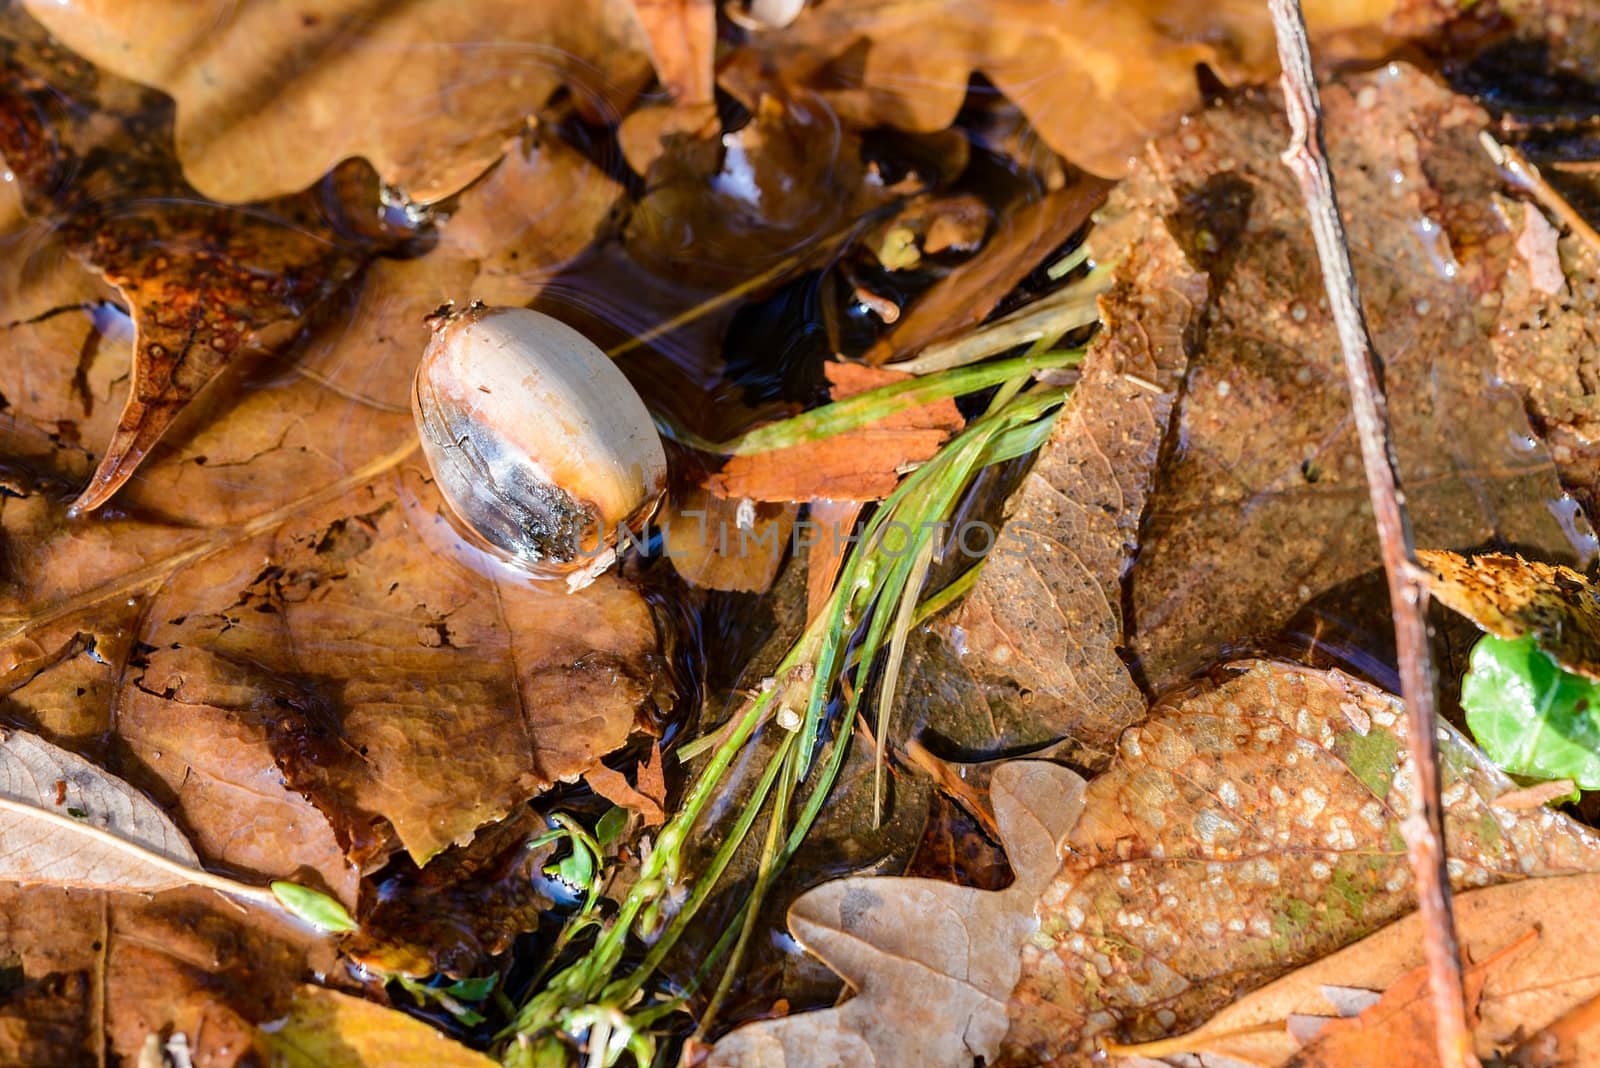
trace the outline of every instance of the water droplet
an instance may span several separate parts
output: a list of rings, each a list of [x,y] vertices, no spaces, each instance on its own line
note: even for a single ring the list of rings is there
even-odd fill
[[[1291,318],[1296,322],[1304,322],[1308,317],[1308,311],[1304,305],[1297,301],[1292,304],[1290,310]]]
[[[1199,137],[1191,133],[1183,136],[1181,140],[1182,147],[1187,151],[1192,152],[1196,152],[1202,147],[1202,143]]]
[[[1231,387],[1230,383],[1226,381],[1218,382],[1217,389],[1217,393],[1219,397],[1227,397],[1231,391]]]
[[[1431,309],[1431,304],[1426,298],[1416,300],[1414,306],[1415,310],[1418,315],[1426,315]]]

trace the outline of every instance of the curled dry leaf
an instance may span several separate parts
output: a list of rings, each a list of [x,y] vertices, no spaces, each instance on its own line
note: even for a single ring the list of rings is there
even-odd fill
[[[1194,1027],[1224,1005],[1300,964],[1325,956],[1414,909],[1412,880],[1399,827],[1413,783],[1405,748],[1404,710],[1397,699],[1337,672],[1318,672],[1275,662],[1246,661],[1224,669],[1219,680],[1157,707],[1148,721],[1124,733],[1113,765],[1089,784],[1083,815],[1066,842],[1072,851],[1039,901],[1040,931],[1023,949],[1023,971],[1010,1002],[1011,1027],[1000,1064],[1088,1064],[1099,1040],[1143,1041]],[[1513,784],[1453,730],[1441,726],[1442,784],[1453,881],[1462,889],[1529,877],[1600,871],[1600,835],[1549,809],[1510,811],[1492,805]]]
[[[1529,636],[1566,670],[1600,681],[1600,594],[1583,574],[1566,567],[1527,560],[1517,555],[1485,554],[1468,557],[1449,551],[1425,550],[1418,553],[1430,594],[1490,633],[1509,641]]]
[[[1019,761],[1006,764],[994,773],[993,802],[1016,881],[1004,890],[988,892],[925,879],[856,877],[829,882],[799,897],[789,911],[789,928],[799,942],[844,976],[857,993],[840,1007],[747,1025],[729,1034],[714,1046],[707,1064],[729,1068],[796,1068],[845,1064],[915,1068],[963,1065],[994,1056],[1006,1028],[1005,1000],[1018,975],[1018,950],[1036,928],[1033,903],[1059,867],[1057,846],[1078,817],[1085,783],[1075,773],[1045,762]]]
[[[920,131],[943,129],[953,121],[966,96],[970,72],[980,72],[1017,104],[1050,147],[1094,173],[1118,177],[1147,138],[1163,131],[1202,102],[1194,70],[1202,64],[1231,84],[1266,80],[1278,70],[1268,10],[1259,5],[1200,5],[1162,0],[1107,5],[1081,0],[835,0],[808,9],[785,30],[759,35],[719,72],[723,86],[749,103],[773,78],[788,86],[816,88],[846,123],[862,127],[889,125]],[[1324,60],[1380,55],[1403,33],[1420,31],[1439,14],[1431,6],[1395,0],[1316,0],[1305,5],[1318,55]]]
[[[308,984],[294,991],[286,1017],[263,1029],[261,1043],[281,1068],[493,1068],[498,1062],[447,1038],[433,1027],[402,1012],[333,990]]]
[[[311,311],[346,283],[382,240],[350,230],[342,220],[378,216],[378,189],[369,169],[356,162],[341,167],[319,189],[236,208],[206,202],[183,180],[170,153],[170,106],[157,95],[100,74],[56,46],[15,7],[5,15],[0,76],[0,152],[20,185],[29,212],[52,220],[62,244],[116,287],[136,327],[131,388],[110,440],[91,443],[102,458],[74,508],[91,512],[112,497],[195,397],[239,357],[280,349],[304,325]]]
[[[80,757],[25,732],[0,728],[0,800],[10,803],[0,812],[0,880],[26,884],[150,892],[187,884],[170,866],[149,864],[147,854],[199,872],[200,862],[193,848],[165,812],[137,790]],[[74,822],[101,834],[75,833]]]
[[[1511,1046],[1520,1035],[1547,1027],[1600,993],[1600,968],[1570,949],[1600,935],[1600,876],[1589,874],[1514,882],[1456,896],[1454,906],[1460,939],[1476,958],[1486,958],[1521,930],[1536,929],[1539,937],[1486,969],[1475,1030],[1478,1052],[1485,1057]],[[1414,913],[1351,946],[1308,965],[1244,997],[1189,1033],[1160,1043],[1161,1056],[1198,1051],[1255,1065],[1283,1065],[1300,1049],[1288,1026],[1291,1018],[1328,1016],[1335,1010],[1324,992],[1331,986],[1386,990],[1423,965],[1420,918]],[[1588,1035],[1570,1064],[1585,1064],[1600,1052],[1600,1035]]]
[[[111,0],[80,0],[68,4],[28,2],[26,8],[66,45],[108,72],[164,90],[177,103],[176,145],[187,179],[205,195],[224,202],[253,201],[306,188],[347,157],[369,159],[382,179],[418,201],[432,202],[460,190],[498,158],[504,139],[564,84],[591,111],[604,115],[629,99],[649,77],[646,41],[629,0],[592,0],[576,7],[514,1],[466,4],[443,0],[377,8],[347,0],[279,1],[231,7],[163,0],[131,6]]]
[[[906,466],[929,459],[949,436],[964,424],[953,400],[947,398],[897,411],[865,427],[799,444],[731,457],[722,469],[706,478],[706,488],[715,496],[736,500],[747,497],[757,501],[801,502],[817,498],[856,501],[878,500],[893,492]],[[909,378],[904,373],[841,362],[830,362],[824,367],[835,400]],[[826,538],[832,533],[824,530],[817,535]]]

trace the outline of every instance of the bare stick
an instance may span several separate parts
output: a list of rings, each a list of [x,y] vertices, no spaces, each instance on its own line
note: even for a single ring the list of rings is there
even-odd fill
[[[1460,963],[1452,915],[1443,831],[1436,732],[1435,681],[1427,640],[1425,588],[1419,583],[1412,533],[1399,481],[1379,364],[1365,321],[1323,141],[1320,107],[1300,0],[1269,0],[1277,36],[1286,109],[1292,128],[1291,143],[1282,158],[1300,184],[1312,226],[1331,309],[1338,330],[1390,595],[1402,691],[1408,718],[1407,744],[1415,783],[1409,815],[1402,824],[1421,912],[1440,1060],[1444,1068],[1475,1068],[1478,1064],[1466,1015]]]

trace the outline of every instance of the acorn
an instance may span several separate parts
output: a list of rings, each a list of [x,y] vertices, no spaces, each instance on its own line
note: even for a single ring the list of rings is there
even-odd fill
[[[554,318],[523,308],[490,308],[476,302],[462,313],[443,308],[430,319],[434,334],[423,355],[414,381],[413,406],[424,457],[457,523],[477,546],[535,576],[565,578],[571,590],[582,589],[612,564],[623,530],[637,532],[654,512],[665,490],[667,466],[663,447],[643,400],[610,358],[582,334]]]

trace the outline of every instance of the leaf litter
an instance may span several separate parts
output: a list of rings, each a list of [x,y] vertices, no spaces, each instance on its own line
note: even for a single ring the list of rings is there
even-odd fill
[[[360,233],[349,274],[315,295],[315,313],[267,323],[305,331],[290,361],[239,360],[178,406],[165,436],[101,522],[66,528],[63,514],[127,385],[122,294],[72,264],[72,232],[24,219],[21,200],[0,194],[7,243],[26,254],[0,281],[27,299],[7,334],[25,352],[77,351],[78,367],[2,372],[8,620],[0,685],[8,718],[97,757],[174,815],[207,862],[262,877],[295,873],[365,907],[349,956],[383,972],[471,974],[540,920],[541,820],[521,803],[552,783],[587,773],[645,813],[666,800],[665,783],[608,779],[599,759],[669,702],[654,615],[630,583],[618,580],[579,605],[539,597],[486,572],[451,530],[407,441],[406,388],[421,316],[443,299],[542,301],[609,234],[660,272],[693,257],[666,224],[687,219],[697,249],[751,245],[744,263],[780,276],[807,261],[807,230],[851,220],[916,183],[886,191],[857,122],[926,125],[895,94],[893,79],[927,61],[895,37],[895,7],[838,0],[746,45],[723,41],[721,76],[756,120],[715,143],[708,3],[613,4],[567,29],[608,49],[604,90],[567,68],[507,104],[467,99],[461,124],[414,156],[386,124],[354,124],[330,137],[436,207],[400,206],[423,239],[407,248]],[[1017,908],[1047,883],[1029,950],[1002,958],[966,1034],[991,1051],[1007,1025],[997,999],[1012,993],[1009,1057],[1074,1056],[1100,1034],[1136,1037],[1194,1024],[1236,992],[1371,930],[1409,908],[1390,810],[1368,828],[1352,820],[1404,788],[1390,699],[1345,677],[1255,662],[1162,704],[1143,726],[1144,696],[1273,630],[1289,608],[1371,565],[1352,542],[1309,565],[1265,556],[1249,525],[1279,491],[1287,508],[1317,503],[1231,449],[1251,428],[1343,409],[1319,380],[1303,413],[1270,375],[1258,398],[1235,379],[1282,355],[1238,328],[1245,307],[1303,276],[1305,244],[1281,206],[1272,101],[1246,94],[1153,146],[1100,218],[1094,256],[1117,261],[1100,332],[1045,453],[1009,509],[1011,538],[1042,526],[1020,563],[991,558],[926,659],[953,674],[927,739],[1002,753],[1066,737],[1072,760],[1101,769],[1064,861],[1014,848],[1015,887],[951,899],[986,916],[1005,898],[1009,938],[1036,922]],[[389,1009],[295,983],[332,974],[280,931],[258,938],[209,921],[191,942],[196,962],[238,938],[277,978],[249,994],[154,953],[145,970],[173,978],[168,1008],[127,983],[128,938],[82,941],[89,929],[151,938],[180,891],[143,905],[81,894],[60,909],[73,934],[38,923],[21,987],[0,1009],[0,1042],[29,1043],[35,1063],[107,1046],[90,1014],[94,976],[120,976],[109,1042],[124,1058],[205,1030],[208,1056],[227,1064],[304,1015],[302,1059],[355,1064],[456,1053],[382,1044],[397,1026]],[[1375,210],[1374,260],[1400,264],[1395,310],[1421,270],[1452,266],[1470,298],[1526,266],[1532,293],[1559,295],[1550,235],[1498,193],[1464,138],[1482,118],[1400,66],[1330,90],[1331,111],[1366,111],[1385,168],[1397,152],[1401,210],[1433,224],[1409,250],[1394,216]],[[283,152],[315,124],[277,125],[317,92],[324,70],[292,59],[348,27],[314,12],[299,29],[272,5],[222,27],[220,53],[250,23],[282,62],[254,92],[292,106],[214,98],[173,50],[192,25],[120,58],[175,94],[181,181],[236,200],[301,196],[334,163]],[[1514,456],[1456,453],[1438,491],[1442,546],[1508,538],[1572,563],[1591,550],[1508,392],[1468,410],[1448,388],[1422,403],[1534,443]],[[1454,739],[1447,781],[1469,848],[1456,875],[1468,883],[1591,867],[1588,833],[1519,793]],[[1122,14],[1152,48],[1102,59],[1123,72],[1155,56],[1131,129],[1074,130],[1073,158],[1120,173],[1126,152],[1193,102],[1195,58],[1243,80],[1270,50],[1258,16],[1221,18],[1221,38],[1187,37],[1140,8]],[[956,271],[868,352],[914,355],[956,328],[937,309],[954,298],[980,318],[1073,226],[1069,225]],[[676,102],[637,128],[662,131],[658,149],[626,149],[645,188],[610,179],[572,132],[642,87],[647,56]],[[1421,297],[1458,327],[1445,343],[1416,330],[1398,345],[1470,357],[1442,374],[1468,381],[1507,350],[1481,333],[1492,320],[1446,286]],[[782,1022],[811,1043],[888,1041],[862,1010],[895,993],[883,962],[847,974],[863,991],[838,1012]],[[1331,795],[1301,826],[1245,827],[1216,775],[1243,769],[1232,785],[1312,786]],[[1017,47],[1056,48],[1053,34],[1024,43],[1001,18],[972,57],[1053,138],[1061,115],[1016,79]],[[1347,17],[1345,48],[1371,55],[1431,16],[1380,2]],[[809,68],[798,44],[824,24],[846,29],[813,54],[864,46],[864,67]],[[118,13],[97,10],[73,29],[91,52],[138,38]],[[1246,517],[1237,569],[1173,584],[1226,537]],[[925,39],[943,40],[972,13],[944,2],[924,4]],[[794,922],[819,946],[861,917],[840,908]],[[1302,737],[1227,743],[1238,711],[1217,695],[1250,705],[1245,725]],[[459,57],[446,47],[419,70],[414,89],[430,95]],[[809,201],[778,196],[797,173],[850,194]],[[258,143],[241,151],[230,119],[238,107],[259,109]],[[1312,485],[1341,454],[1320,441],[1297,470]],[[892,880],[857,880],[813,892],[825,906],[842,888],[887,896]],[[1315,351],[1326,326],[1290,303],[1287,322],[1312,322],[1293,343]],[[769,80],[823,84],[823,98],[752,91]],[[1148,608],[1172,588],[1208,625]],[[523,124],[563,77],[576,88],[534,127]],[[1282,899],[1234,916],[1272,870]],[[427,931],[428,906],[443,899],[460,932]],[[1364,528],[1342,498],[1319,530]],[[1273,851],[1300,834],[1321,846],[1285,864]],[[387,20],[372,40],[407,41],[410,13]],[[800,588],[763,568],[745,587]],[[1335,704],[1294,694],[1317,683],[1345,696]],[[819,130],[843,116],[832,151],[816,151]],[[1196,452],[1241,482],[1224,490]],[[784,501],[821,497],[814,483],[786,490]],[[1087,646],[1062,664],[1063,630]],[[236,170],[264,145],[279,158]],[[1479,499],[1457,508],[1452,477]],[[1569,485],[1582,470],[1556,454]]]

